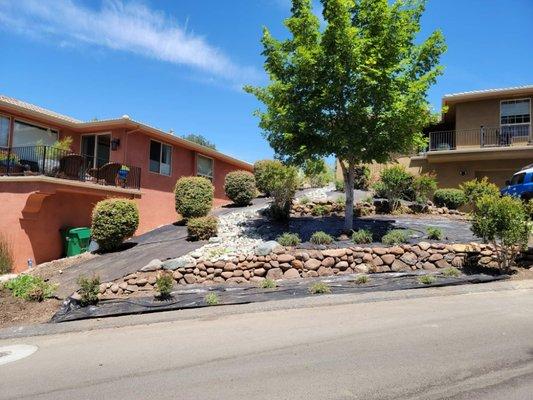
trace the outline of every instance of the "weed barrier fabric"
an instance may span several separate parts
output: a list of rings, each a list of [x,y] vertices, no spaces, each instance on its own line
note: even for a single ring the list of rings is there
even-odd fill
[[[301,298],[318,295],[309,294],[309,286],[313,283],[319,281],[327,283],[331,288],[332,294],[362,293],[392,291],[432,287],[437,287],[490,282],[510,278],[506,275],[493,276],[484,274],[463,275],[459,277],[445,277],[441,275],[435,275],[436,281],[431,284],[422,284],[417,279],[424,274],[414,273],[385,273],[369,275],[369,282],[362,284],[356,284],[354,275],[280,281],[277,288],[271,289],[264,289],[251,285],[229,286],[225,285],[209,286],[198,286],[174,291],[172,297],[166,300],[159,300],[152,296],[120,299],[104,300],[93,306],[81,307],[77,301],[69,297],[63,304],[60,310],[52,317],[51,322],[55,323],[93,318],[97,318],[164,311],[199,308],[208,306],[204,300],[206,293],[216,293],[219,298],[219,305],[231,305]]]

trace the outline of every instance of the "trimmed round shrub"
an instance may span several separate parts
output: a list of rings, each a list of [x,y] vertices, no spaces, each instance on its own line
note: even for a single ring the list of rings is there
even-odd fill
[[[475,179],[465,182],[459,186],[463,191],[467,202],[471,203],[473,205],[482,197],[486,195],[497,197],[501,194],[500,193],[498,186],[488,181],[488,177],[485,177],[480,180]]]
[[[257,189],[261,192],[267,195],[270,195],[272,179],[272,174],[279,168],[283,166],[281,162],[277,160],[259,160],[254,165],[254,175]]]
[[[203,217],[200,217],[189,219],[187,223],[188,235],[190,239],[195,240],[206,240],[217,235],[218,225],[218,219],[213,216],[207,216]]]
[[[233,200],[233,203],[239,206],[245,206],[249,204],[256,195],[257,191],[254,176],[250,173],[246,171],[234,171],[227,174],[225,178],[224,190],[229,199]]]
[[[95,206],[92,213],[92,237],[98,244],[100,249],[104,251],[109,251],[117,249],[123,242],[126,239],[133,236],[139,225],[139,212],[136,204],[133,200],[115,199],[109,199],[98,202]]]
[[[207,178],[201,177],[182,177],[177,182],[175,188],[175,205],[176,211],[186,219],[205,216],[208,214],[212,207],[214,195],[214,188],[212,183]]]
[[[439,207],[446,207],[450,209],[456,209],[467,203],[467,199],[464,193],[461,189],[446,188],[444,189],[439,189],[434,192],[434,203]]]

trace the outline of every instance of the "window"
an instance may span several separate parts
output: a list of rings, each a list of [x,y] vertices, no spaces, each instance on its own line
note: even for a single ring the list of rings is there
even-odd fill
[[[510,100],[502,101],[500,109],[501,129],[502,135],[508,139],[515,137],[528,137],[530,133],[530,122],[531,116],[530,99],[518,99],[516,100]]]
[[[525,172],[523,173],[516,174],[512,177],[511,181],[511,185],[516,185],[523,184],[526,173]]]
[[[164,175],[171,176],[171,165],[172,147],[163,143],[155,141],[150,141],[149,168],[150,171]]]
[[[104,134],[98,134],[82,135],[81,140],[81,153],[87,158],[89,167],[98,168],[110,162],[110,150],[111,134],[106,133]]]
[[[197,157],[197,175],[205,177],[211,180],[213,180],[213,168],[214,160],[211,158],[203,156],[198,154]]]
[[[38,144],[48,146],[52,146],[58,139],[58,131],[33,125],[19,121],[15,121],[13,135],[13,147],[22,146],[34,146]]]
[[[7,147],[8,145],[9,135],[9,131],[10,119],[6,117],[0,116],[0,147]]]

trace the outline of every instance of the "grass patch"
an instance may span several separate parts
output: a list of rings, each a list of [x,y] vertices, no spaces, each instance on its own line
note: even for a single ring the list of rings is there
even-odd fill
[[[264,289],[272,289],[277,287],[277,285],[276,281],[270,278],[268,278],[260,282],[260,287]]]
[[[428,227],[427,230],[427,235],[428,239],[437,240],[438,240],[442,239],[443,235],[443,233],[441,229],[434,227]]]
[[[357,231],[353,231],[352,236],[352,241],[357,244],[365,244],[372,243],[373,239],[373,234],[369,230],[363,229],[361,229]]]
[[[355,283],[359,285],[360,284],[364,284],[368,283],[370,279],[368,275],[359,275],[361,276],[357,276],[355,280]]]
[[[330,235],[322,231],[316,231],[310,238],[310,242],[314,244],[320,245],[331,244],[333,241],[333,237]]]
[[[45,282],[42,278],[29,275],[20,275],[15,278],[5,283],[3,286],[10,290],[13,296],[28,301],[42,301],[47,298],[53,297],[54,293],[58,286],[56,285]]]
[[[205,303],[210,306],[218,305],[220,300],[219,299],[218,295],[215,293],[208,293],[204,298]]]
[[[309,292],[312,294],[327,294],[331,293],[331,289],[329,285],[323,282],[314,282],[309,288]]]
[[[279,236],[278,236],[276,240],[280,245],[285,246],[296,246],[301,243],[301,242],[300,238],[298,234],[286,232]]]
[[[434,276],[430,275],[425,275],[418,277],[418,282],[423,284],[428,285],[432,284],[436,282],[436,278]]]
[[[390,231],[382,237],[382,243],[386,245],[396,245],[404,243],[407,243],[409,238],[409,232],[405,230],[397,229]]]
[[[449,267],[442,270],[442,272],[443,276],[448,277],[459,277],[461,274],[460,270],[454,267]]]

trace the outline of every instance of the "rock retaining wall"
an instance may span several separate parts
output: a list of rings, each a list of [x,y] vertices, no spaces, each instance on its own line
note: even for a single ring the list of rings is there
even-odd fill
[[[100,287],[100,297],[104,298],[154,290],[157,275],[164,269],[172,273],[176,284],[182,285],[193,284],[203,284],[210,285],[223,283],[234,284],[259,282],[267,278],[276,279],[289,279],[359,273],[377,273],[394,271],[435,270],[453,266],[459,268],[471,262],[491,267],[498,267],[493,250],[489,245],[472,243],[468,244],[450,244],[421,242],[415,245],[401,245],[389,247],[362,247],[356,246],[345,248],[309,249],[275,246],[263,254],[241,255],[230,259],[213,261],[187,256],[166,261],[154,260],[139,271],[114,282],[103,283]]]

